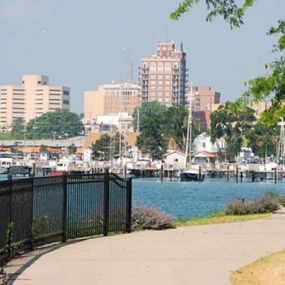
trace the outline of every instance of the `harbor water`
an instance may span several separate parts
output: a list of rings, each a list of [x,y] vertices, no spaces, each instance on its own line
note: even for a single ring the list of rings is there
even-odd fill
[[[140,206],[149,206],[157,208],[171,215],[175,218],[189,218],[206,216],[219,211],[223,211],[227,203],[235,199],[242,198],[250,200],[256,199],[269,192],[285,195],[285,180],[279,181],[275,184],[272,180],[260,182],[251,182],[235,183],[235,180],[228,181],[223,178],[207,178],[202,182],[185,182],[164,180],[162,183],[158,178],[132,179],[133,190],[132,201],[133,207]],[[1,175],[0,180],[7,180],[7,175]],[[17,177],[13,177],[13,179],[22,178],[22,176]]]
[[[267,192],[272,192],[280,194],[285,194],[285,180],[279,181],[275,185],[274,181],[258,182],[250,182],[236,183],[233,181],[226,181],[226,179],[208,179],[201,183],[197,182],[180,182],[176,181],[171,182],[166,180],[162,182],[158,179],[133,179],[133,206],[152,206],[172,215],[174,218],[189,218],[206,216],[218,211],[223,211],[228,202],[238,198],[243,198],[253,200],[260,197]]]

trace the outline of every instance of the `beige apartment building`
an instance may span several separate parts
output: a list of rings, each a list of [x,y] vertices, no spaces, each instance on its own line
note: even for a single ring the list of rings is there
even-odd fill
[[[212,89],[211,87],[207,86],[197,87],[193,86],[191,92],[190,88],[187,94],[188,101],[189,100],[190,94],[192,91],[193,105],[193,110],[198,111],[204,111],[206,110],[212,112],[216,110],[220,103],[220,93],[213,90]]]
[[[35,118],[47,112],[56,110],[57,109],[64,109],[69,110],[70,106],[70,88],[66,87],[49,85],[49,79],[47,76],[39,75],[22,75],[22,85],[0,85],[0,122],[2,131],[9,130],[13,121],[18,118],[20,118],[26,123]]]
[[[184,106],[185,102],[185,97],[187,89],[187,83],[188,71],[186,67],[186,54],[183,49],[182,43],[179,51],[176,49],[174,43],[156,43],[156,53],[150,57],[141,59],[139,75],[139,79],[142,89],[142,102],[146,102],[157,101],[169,107],[172,106]]]
[[[191,97],[192,99],[192,103],[193,119],[199,121],[199,123],[201,128],[210,128],[211,121],[210,118],[211,113],[217,110],[220,105],[220,93],[215,91],[210,87],[206,86],[199,87],[195,86],[191,86],[188,91],[187,93],[186,100],[186,106],[189,106],[189,101]]]
[[[100,85],[97,90],[93,91],[86,91],[84,94],[84,118],[85,124],[91,124],[98,116],[105,115],[116,114],[120,113],[125,112],[132,116],[133,111],[140,105],[141,88],[138,84],[128,83],[114,83],[110,84]]]

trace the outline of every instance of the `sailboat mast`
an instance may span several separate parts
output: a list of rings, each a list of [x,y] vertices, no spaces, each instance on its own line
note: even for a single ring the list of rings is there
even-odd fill
[[[191,84],[189,96],[189,100],[188,115],[187,132],[186,142],[185,159],[185,168],[187,168],[188,158],[189,158],[190,167],[191,165],[192,157],[191,152],[192,131],[192,84]]]
[[[284,164],[285,156],[285,129],[284,131],[285,121],[284,123],[283,118],[281,118],[281,122],[278,123],[278,124],[280,127],[280,134],[278,146],[277,151],[277,164],[281,163]]]

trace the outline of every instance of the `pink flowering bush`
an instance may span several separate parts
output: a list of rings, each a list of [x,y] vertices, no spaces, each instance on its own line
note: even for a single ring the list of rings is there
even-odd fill
[[[165,213],[160,211],[157,209],[151,207],[141,206],[137,207],[132,210],[132,229],[135,230],[161,230],[166,229],[175,228],[175,221],[171,215]]]
[[[244,215],[249,214],[268,213],[273,212],[279,209],[280,205],[277,199],[274,198],[269,195],[264,195],[264,196],[257,200],[251,201],[247,201],[244,199],[239,199],[229,202],[226,207],[225,212],[228,215]]]

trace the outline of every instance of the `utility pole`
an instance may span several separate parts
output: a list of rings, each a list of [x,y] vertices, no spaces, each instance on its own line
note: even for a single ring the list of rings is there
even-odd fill
[[[112,165],[112,136],[110,136],[109,152],[110,158],[110,168]]]
[[[26,128],[26,124],[25,122],[24,129],[24,146],[26,146],[26,135],[27,129]]]
[[[121,127],[120,116],[119,119],[119,166],[121,170],[122,164],[122,136]]]
[[[138,106],[137,111],[137,134],[139,134],[140,130],[140,111]]]
[[[283,165],[285,161],[285,128],[284,130],[285,123],[282,118],[280,123],[279,121],[278,125],[280,126],[280,134],[278,146],[277,151],[277,163],[278,165],[281,161]]]

